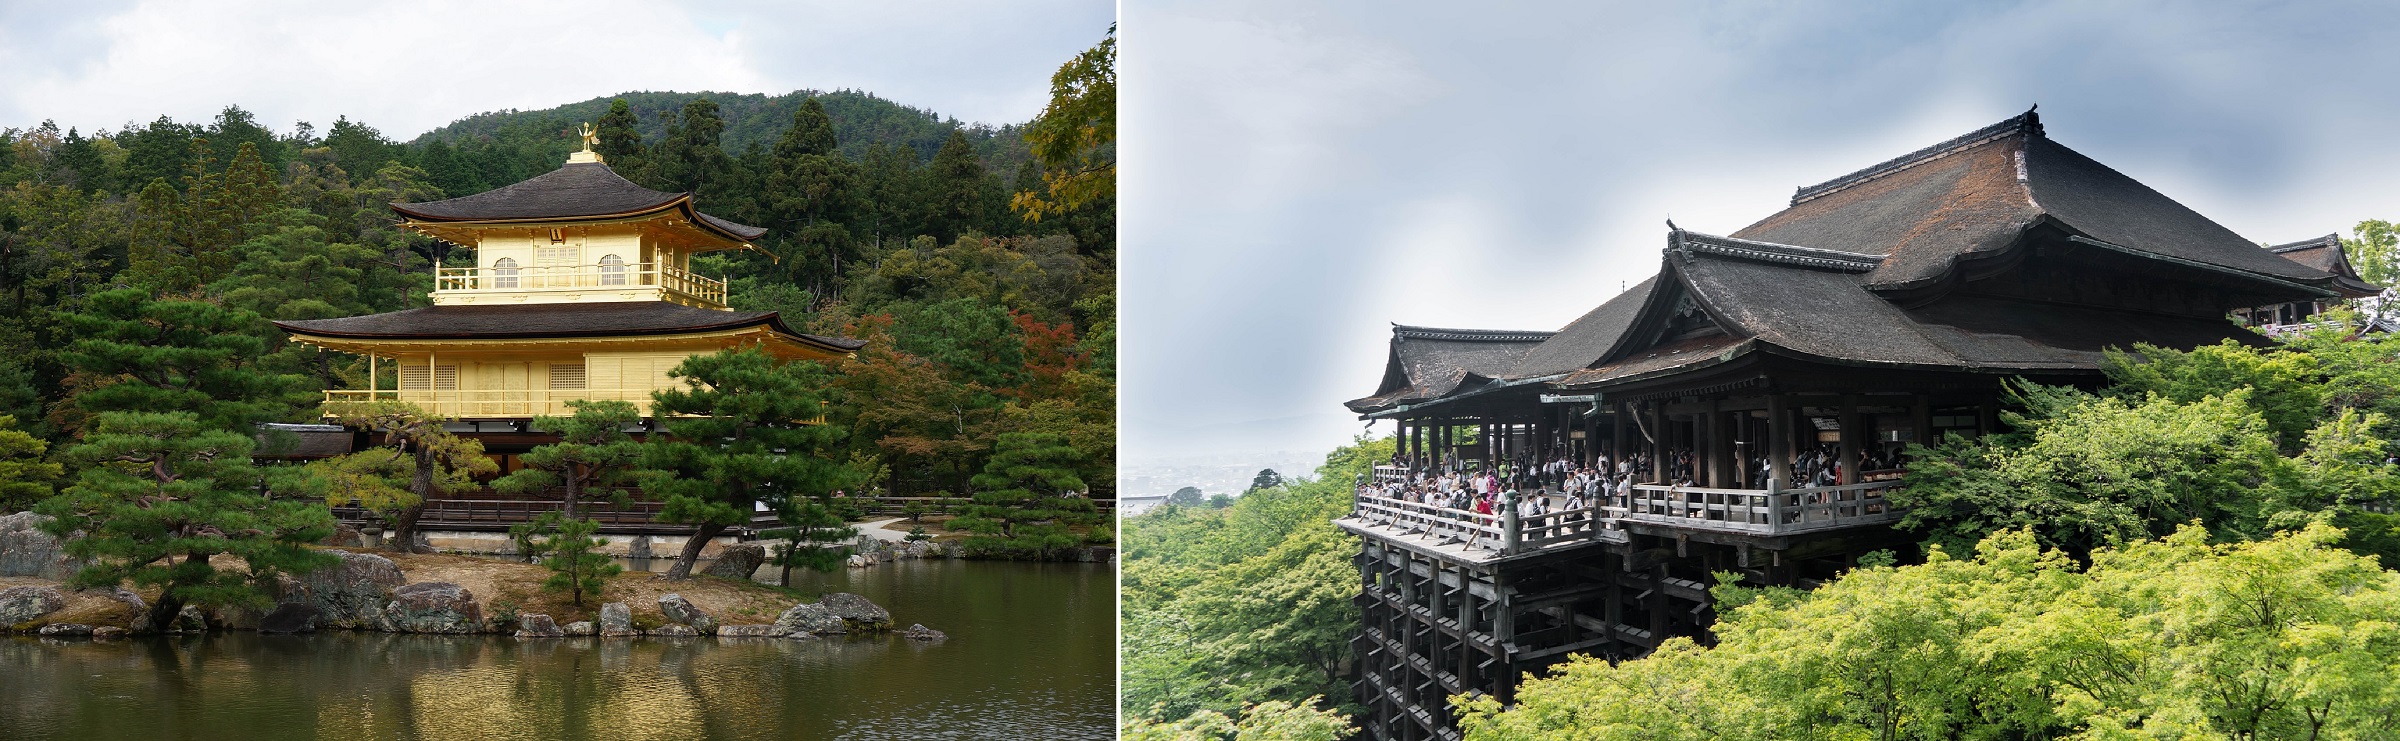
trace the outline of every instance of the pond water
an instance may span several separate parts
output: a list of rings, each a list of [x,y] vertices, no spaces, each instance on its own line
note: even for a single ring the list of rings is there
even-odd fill
[[[100,643],[23,637],[0,639],[0,739],[608,739],[1113,739],[1115,619],[1113,570],[1106,564],[1021,564],[937,560],[906,562],[793,578],[798,589],[855,592],[885,606],[901,626],[917,622],[949,633],[949,640],[926,645],[901,639],[558,639],[526,641],[494,636],[446,637],[337,632],[285,637],[233,632]]]

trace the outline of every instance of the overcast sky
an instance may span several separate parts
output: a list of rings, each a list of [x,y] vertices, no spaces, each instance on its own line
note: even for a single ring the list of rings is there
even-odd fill
[[[719,2],[639,0],[417,0],[373,3],[312,0],[77,0],[0,0],[0,127],[27,128],[49,118],[88,131],[150,121],[163,114],[184,121],[207,121],[228,104],[239,104],[280,132],[305,119],[323,132],[338,114],[365,122],[401,140],[475,113],[504,109],[539,109],[627,91],[658,90],[781,94],[797,89],[859,89],[960,120],[1000,124],[1030,120],[1047,100],[1049,77],[1064,61],[1103,38],[1116,13],[1110,0],[1028,0],[1005,3],[946,0],[869,2],[762,0]]]
[[[2037,103],[2050,137],[2152,186],[2253,240],[2283,242],[2342,231],[2363,218],[2400,219],[2400,47],[2386,37],[2400,22],[2400,7],[2381,3],[2309,3],[2042,2],[1962,4],[1828,2],[1600,3],[1126,2],[1123,27],[1122,460],[1134,468],[1189,456],[1335,447],[1363,428],[1339,403],[1371,393],[1383,370],[1390,324],[1553,330],[1658,268],[1667,217],[1690,229],[1724,235],[1779,210],[1795,190],[2014,115]]]

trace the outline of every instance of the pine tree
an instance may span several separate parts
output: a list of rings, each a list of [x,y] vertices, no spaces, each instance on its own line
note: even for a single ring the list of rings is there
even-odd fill
[[[596,552],[606,542],[594,536],[600,523],[587,519],[577,519],[559,512],[544,512],[531,521],[512,526],[509,531],[522,553],[529,558],[535,558],[552,573],[541,585],[544,590],[568,592],[574,605],[584,605],[586,595],[597,597],[604,592],[607,579],[623,571],[608,554]]]
[[[337,481],[329,496],[341,500],[354,498],[392,523],[395,537],[391,548],[403,552],[415,552],[416,525],[428,501],[436,496],[473,487],[472,476],[495,472],[498,466],[485,453],[480,441],[458,437],[444,429],[444,418],[427,415],[414,405],[395,401],[327,404],[326,412],[344,425],[381,435],[383,447],[353,453],[327,463],[324,470]]]
[[[44,461],[43,456],[49,446],[47,442],[17,428],[17,419],[12,415],[0,414],[0,511],[13,513],[25,510],[53,494],[52,484],[63,475],[63,465],[54,461]]]
[[[1005,433],[1000,435],[990,461],[971,482],[981,490],[950,524],[950,528],[978,533],[965,544],[970,552],[996,556],[1054,559],[1081,542],[1066,526],[1100,524],[1103,518],[1089,499],[1081,495],[1084,483],[1074,471],[1085,455],[1068,444],[1063,436],[1039,433]]]
[[[716,179],[730,164],[721,146],[721,139],[725,125],[718,104],[703,96],[688,102],[679,114],[661,113],[667,127],[666,134],[650,154],[649,166],[654,180],[668,189],[696,193],[704,202],[720,195]]]
[[[842,223],[850,219],[860,175],[859,167],[840,155],[831,120],[816,97],[810,97],[795,112],[793,122],[775,146],[761,198],[764,223],[789,236],[782,258],[792,281],[818,295],[838,294],[843,265],[857,258],[850,229]]]
[[[277,573],[303,573],[335,561],[304,546],[333,532],[331,513],[310,501],[271,499],[256,487],[262,477],[251,464],[252,437],[210,426],[191,413],[108,412],[99,416],[92,431],[66,458],[83,469],[79,481],[60,496],[44,501],[36,511],[54,518],[40,528],[65,539],[65,552],[88,563],[70,581],[77,588],[112,588],[126,584],[161,588],[148,616],[151,627],[167,626],[184,605],[265,607],[268,601],[257,585],[272,584]],[[210,557],[232,555],[245,566],[241,571],[220,570]]]
[[[264,372],[256,364],[267,348],[256,332],[261,323],[257,315],[208,301],[155,299],[141,289],[120,289],[89,296],[81,312],[63,315],[62,322],[78,338],[61,355],[62,362],[89,383],[66,401],[84,416],[112,411],[190,412],[211,429],[247,431],[256,423],[289,418],[308,403],[309,393],[301,376]]]
[[[493,490],[519,495],[538,494],[554,487],[562,488],[562,511],[567,520],[577,518],[577,503],[582,493],[593,486],[615,484],[628,478],[628,468],[640,458],[642,448],[623,429],[639,422],[641,414],[632,403],[619,401],[568,400],[571,417],[539,416],[530,423],[534,431],[558,435],[560,442],[534,448],[518,458],[527,467],[492,482]]]
[[[829,373],[817,362],[778,362],[756,346],[691,357],[668,374],[684,381],[685,388],[653,392],[655,416],[666,421],[670,438],[650,441],[643,456],[644,490],[665,500],[660,520],[698,526],[665,578],[687,579],[702,547],[729,526],[747,523],[761,503],[778,512],[794,501],[827,499],[833,491],[857,485],[861,477],[835,456],[845,437],[844,429],[821,420]]]

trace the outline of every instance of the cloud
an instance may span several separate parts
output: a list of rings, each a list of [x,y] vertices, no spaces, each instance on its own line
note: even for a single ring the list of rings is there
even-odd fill
[[[296,0],[202,3],[150,0],[145,2],[40,8],[16,6],[0,14],[0,65],[10,73],[0,88],[0,124],[22,126],[48,119],[93,130],[149,121],[162,114],[184,121],[206,120],[229,103],[243,106],[279,129],[305,119],[322,127],[343,114],[404,138],[473,113],[510,108],[535,109],[631,90],[702,90],[778,94],[801,88],[855,88],[966,120],[1006,123],[1029,119],[1046,100],[1048,74],[1068,57],[1102,38],[1113,13],[1108,4],[1089,0],[1003,8],[967,3],[818,3],[666,4],[628,0],[531,0],[523,2],[424,0],[408,3],[327,3]]]

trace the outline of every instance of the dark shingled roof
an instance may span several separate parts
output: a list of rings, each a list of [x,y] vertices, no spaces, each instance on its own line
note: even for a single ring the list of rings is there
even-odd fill
[[[2143,184],[2046,138],[2036,113],[2029,112],[1949,141],[1797,192],[1789,208],[1732,234],[1736,238],[1882,256],[1882,262],[1870,275],[1870,284],[1878,289],[1907,288],[1943,278],[1961,257],[2008,249],[2025,229],[2045,216],[2071,232],[2138,251],[2312,285],[2331,283],[2329,273],[2282,259]]]
[[[627,180],[602,163],[569,163],[558,169],[521,182],[477,194],[431,202],[390,204],[397,213],[427,221],[511,221],[613,217],[644,213],[680,204],[688,205],[690,194],[653,191]],[[738,240],[749,241],[765,234],[766,230],[736,223],[693,210],[694,220]]]
[[[1870,289],[1871,274],[1670,246],[1666,270],[1672,281],[1653,301],[1665,301],[1686,290],[1725,334],[1653,347],[1620,349],[1591,369],[1569,375],[1561,384],[1582,385],[1618,381],[1770,346],[1839,363],[1993,371],[2088,370],[2098,367],[2102,348],[2146,343],[2187,348],[2228,339],[2256,343],[2262,339],[2225,321],[1962,296],[1911,309],[1889,302]],[[1705,240],[1705,234],[1671,237],[1671,244]]]
[[[1653,276],[1620,293],[1566,326],[1540,344],[1528,350],[1511,375],[1518,378],[1550,376],[1582,369],[1597,361],[1629,327],[1657,284],[1658,278]]]
[[[2348,262],[2338,234],[2329,234],[2318,238],[2271,246],[2267,250],[2291,261],[2338,276],[2335,284],[2331,287],[2353,298],[2375,295],[2381,291],[2382,287],[2366,282]]]
[[[1445,396],[1474,381],[1507,377],[1529,349],[1554,335],[1550,332],[1505,330],[1447,329],[1394,325],[1385,378],[1374,395],[1345,403],[1356,412],[1366,413],[1398,404]]]
[[[273,324],[291,333],[350,339],[511,339],[680,334],[767,325],[777,332],[831,350],[848,353],[864,346],[864,340],[810,335],[790,330],[773,311],[738,312],[702,309],[661,301],[629,301],[625,302],[538,304],[495,306],[439,306],[335,319],[277,321]]]

